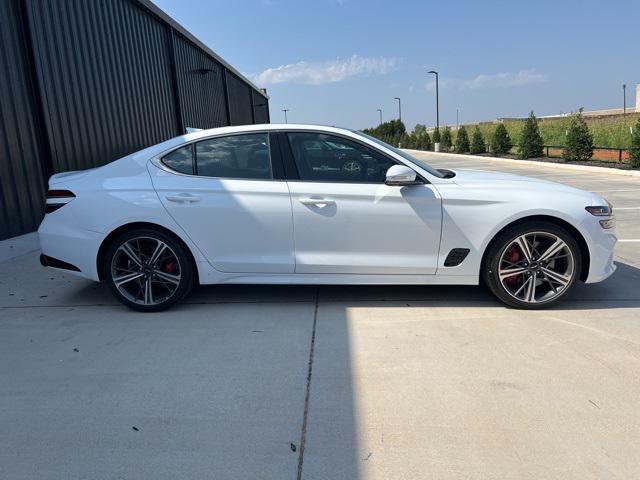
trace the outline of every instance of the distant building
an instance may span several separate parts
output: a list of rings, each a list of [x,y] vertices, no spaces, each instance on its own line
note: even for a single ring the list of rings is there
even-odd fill
[[[624,108],[615,108],[609,109],[587,111],[583,111],[582,114],[586,117],[599,117],[623,115],[625,112]],[[626,113],[640,113],[640,84],[636,84],[635,106],[632,104],[626,108]],[[565,117],[571,115],[571,112],[554,115],[548,115],[537,117],[541,119],[549,119]],[[524,118],[508,118],[498,118],[499,121],[514,120],[520,120]],[[630,93],[627,94],[629,97]]]

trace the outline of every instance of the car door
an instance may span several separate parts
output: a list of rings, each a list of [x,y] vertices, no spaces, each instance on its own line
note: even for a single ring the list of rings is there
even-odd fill
[[[214,137],[184,146],[166,155],[150,168],[153,185],[167,211],[184,230],[216,269],[223,272],[294,273],[293,229],[290,196],[278,159],[272,161],[269,133],[250,133]]]
[[[294,226],[296,273],[367,274],[432,274],[436,273],[441,225],[441,201],[437,191],[428,182],[411,186],[387,186],[384,182],[387,170],[397,162],[376,149],[350,138],[326,133],[305,131],[293,131],[279,136],[284,162],[294,163],[297,178],[289,178],[288,183],[291,194]],[[340,152],[341,168],[335,168],[335,154],[328,158],[324,163],[316,158],[317,152],[310,154],[309,149],[318,141],[327,142]]]

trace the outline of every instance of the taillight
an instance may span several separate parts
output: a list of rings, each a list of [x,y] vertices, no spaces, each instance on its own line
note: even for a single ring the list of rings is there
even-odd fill
[[[50,213],[55,211],[62,207],[71,201],[75,197],[74,193],[68,190],[48,190],[47,195],[45,207],[45,213]]]

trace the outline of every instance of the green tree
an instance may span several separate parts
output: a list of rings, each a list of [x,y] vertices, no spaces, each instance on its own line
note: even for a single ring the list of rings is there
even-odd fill
[[[631,143],[629,151],[630,157],[630,162],[633,168],[640,168],[640,118],[639,118],[632,130],[632,134]]]
[[[413,130],[413,134],[414,133],[418,136],[422,135],[422,134],[426,133],[426,125],[422,124],[416,124]]]
[[[425,130],[424,134],[420,136],[420,149],[423,150],[430,150],[433,148],[431,140],[429,133]]]
[[[590,159],[593,154],[593,137],[582,115],[582,107],[577,113],[571,116],[567,130],[566,143],[563,153],[563,158],[568,161],[582,161]]]
[[[537,118],[535,116],[532,110],[527,120],[525,121],[520,138],[518,151],[519,157],[523,159],[530,158],[534,158],[543,156],[543,140],[540,134]]]
[[[475,154],[486,153],[486,147],[484,138],[481,132],[479,126],[478,128],[477,124],[473,132],[470,147],[470,153]]]
[[[465,126],[462,126],[458,129],[457,134],[455,148],[456,152],[461,153],[468,153],[470,149],[470,144],[468,134]]]
[[[451,130],[449,126],[445,126],[441,136],[441,149],[447,151],[451,148],[452,144],[452,139]]]
[[[492,154],[499,155],[504,155],[509,153],[512,147],[511,139],[504,124],[503,123],[499,123],[495,130],[494,134],[493,134],[490,147]]]
[[[432,140],[434,144],[436,143],[440,143],[441,141],[441,137],[440,133],[439,128],[435,128],[434,132],[433,133]]]

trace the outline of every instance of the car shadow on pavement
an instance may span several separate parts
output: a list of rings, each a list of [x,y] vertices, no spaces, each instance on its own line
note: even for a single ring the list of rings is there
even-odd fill
[[[7,432],[0,441],[0,471],[3,477],[34,478],[34,471],[47,471],[49,478],[78,477],[89,471],[147,478],[201,478],[214,473],[217,478],[296,478],[299,468],[303,478],[360,478],[400,437],[406,421],[385,425],[378,421],[376,401],[406,403],[400,383],[407,381],[401,365],[416,351],[436,362],[439,342],[426,342],[424,332],[409,332],[416,325],[465,324],[513,327],[513,321],[542,320],[560,316],[561,312],[640,307],[640,269],[620,262],[616,273],[604,283],[578,286],[569,299],[549,310],[523,316],[499,303],[484,287],[456,286],[294,286],[226,285],[200,287],[183,303],[166,312],[139,315],[114,302],[106,287],[53,271],[44,273],[33,257],[3,263],[2,287],[0,333],[0,379],[6,387],[0,395],[0,421]],[[381,374],[380,390],[372,394],[364,378],[369,373]],[[380,417],[393,422],[394,414]],[[140,466],[139,458],[151,459]]]
[[[338,301],[359,304],[369,302],[403,302],[409,307],[419,301],[421,307],[426,303],[435,303],[439,308],[462,306],[484,308],[508,308],[498,301],[484,285],[472,286],[372,285],[319,286],[322,302]],[[579,282],[573,292],[550,310],[570,310],[627,308],[640,306],[640,269],[627,263],[616,262],[617,270],[611,277],[601,283],[587,284]],[[221,285],[200,287],[184,302],[188,304],[263,302],[294,302],[303,300],[314,286]]]

